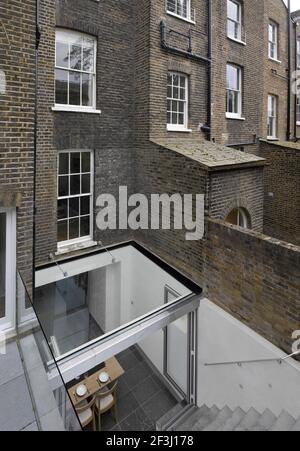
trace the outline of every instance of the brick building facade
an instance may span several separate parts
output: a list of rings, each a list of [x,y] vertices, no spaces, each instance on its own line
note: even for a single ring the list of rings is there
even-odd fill
[[[35,0],[17,0],[13,2],[9,0],[2,0],[0,6],[0,114],[1,118],[0,133],[0,207],[8,212],[16,212],[17,231],[16,236],[17,258],[17,267],[27,283],[31,285],[32,271],[33,239],[33,200],[34,178],[34,138],[35,116],[35,75],[36,71],[35,62],[36,30]],[[14,255],[9,266],[14,265]]]
[[[227,145],[234,145],[247,151],[255,153],[259,152],[258,138],[268,138],[268,96],[272,95],[277,99],[274,138],[287,140],[287,127],[288,107],[287,103],[288,91],[288,11],[283,1],[276,0],[254,1],[245,1],[239,4],[240,30],[238,38],[231,36],[227,29],[227,2],[220,0],[214,2],[213,25],[214,36],[213,69],[213,109],[212,136],[217,142]],[[227,64],[240,68],[240,77],[241,105],[239,114],[235,116],[224,112],[226,104],[226,69]],[[275,28],[274,43],[275,47],[274,54],[271,58],[269,46],[269,24],[274,24]]]

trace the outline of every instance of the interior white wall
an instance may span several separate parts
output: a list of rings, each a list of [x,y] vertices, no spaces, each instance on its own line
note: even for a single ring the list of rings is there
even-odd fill
[[[181,296],[188,295],[191,291],[132,246],[128,246],[111,251],[115,259],[115,264],[107,253],[98,254],[62,264],[63,270],[67,272],[69,277],[85,272],[91,271],[91,285],[89,294],[90,299],[90,312],[104,332],[108,332],[123,324],[127,323],[160,307],[164,304],[164,295],[165,285],[169,286]],[[160,372],[163,373],[163,332],[161,331],[145,340],[140,345],[144,352]],[[41,270],[36,272],[36,287],[59,281],[63,278],[62,273],[56,265],[50,268]],[[103,301],[103,284],[100,283],[104,272],[106,273],[105,299]],[[102,305],[97,305],[97,299]]]
[[[206,367],[205,363],[276,358],[282,358],[287,355],[208,300],[202,300],[199,310],[199,328],[198,332],[199,342],[198,377],[198,406],[205,404],[210,407],[214,405],[221,409],[226,405],[232,409],[240,407],[246,411],[252,407],[261,413],[268,407],[277,416],[284,409],[297,418],[300,414],[300,364],[291,359],[281,364],[276,362],[243,364],[241,368],[236,365]]]

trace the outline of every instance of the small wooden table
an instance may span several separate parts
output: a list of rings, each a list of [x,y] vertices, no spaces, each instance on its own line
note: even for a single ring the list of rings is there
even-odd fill
[[[113,357],[105,362],[105,367],[90,376],[79,383],[72,387],[68,391],[70,396],[73,404],[75,407],[83,401],[88,398],[94,395],[108,385],[120,378],[124,373],[123,369],[115,357]],[[76,393],[77,388],[81,385],[85,385],[88,391],[85,396],[79,397]],[[99,376],[102,372],[107,372],[110,378],[107,383],[100,383]]]

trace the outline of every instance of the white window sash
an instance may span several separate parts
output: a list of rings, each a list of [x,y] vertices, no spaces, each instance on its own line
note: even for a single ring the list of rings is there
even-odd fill
[[[228,13],[227,14],[227,24],[230,22],[237,26],[238,31],[238,35],[237,37],[234,35],[230,34],[229,30],[230,30],[229,26],[227,26],[227,33],[228,37],[239,40],[243,39],[242,38],[242,8],[241,4],[232,0],[229,0],[230,2],[235,4],[237,6],[238,10],[238,16],[237,20],[234,19],[230,17]]]
[[[64,247],[70,245],[83,243],[87,241],[91,241],[93,237],[93,201],[94,171],[94,155],[93,151],[87,150],[63,150],[58,153],[58,160],[61,153],[62,154],[69,154],[69,170],[67,174],[59,174],[59,162],[57,168],[57,202],[60,200],[66,200],[74,198],[79,198],[79,204],[81,198],[86,197],[90,197],[90,213],[69,218],[69,210],[68,213],[68,217],[63,219],[57,219],[57,226],[61,222],[68,221],[68,237],[69,235],[69,219],[79,219],[79,235],[80,233],[80,218],[90,217],[90,234],[85,236],[79,237],[74,239],[70,239],[63,241],[58,241],[58,248]],[[69,177],[76,175],[90,175],[90,192],[88,193],[79,194],[64,196],[59,196],[59,177]],[[83,172],[71,174],[70,167],[70,154],[74,153],[90,153],[90,172]]]
[[[227,99],[226,110],[227,116],[239,118],[242,116],[242,69],[236,66],[232,65],[227,65],[227,70],[229,66],[234,68],[236,70],[237,78],[237,88],[227,88]],[[228,93],[232,92],[236,94],[238,98],[237,105],[238,110],[237,112],[233,111],[229,111],[229,98]]]
[[[177,75],[180,77],[184,77],[185,81],[185,98],[184,100],[179,98],[167,97],[167,102],[170,101],[172,106],[173,101],[182,103],[184,105],[183,112],[184,117],[183,124],[176,124],[172,123],[172,115],[173,111],[171,110],[170,116],[171,122],[167,122],[167,129],[170,131],[183,130],[187,130],[188,128],[188,78],[185,74],[174,72],[169,72],[168,75]],[[179,111],[177,110],[175,113],[178,115]],[[180,89],[179,86],[178,89]]]
[[[97,53],[97,42],[95,37],[78,32],[70,31],[72,30],[57,29],[56,32],[55,57],[55,70],[61,70],[67,72],[67,103],[63,103],[63,104],[55,102],[55,107],[58,109],[62,109],[67,108],[71,110],[79,110],[86,111],[96,110],[96,75]],[[80,38],[84,39],[88,39],[89,41],[93,41],[94,57],[93,66],[93,70],[74,69],[70,67],[70,57],[68,63],[68,67],[64,67],[57,64],[57,57],[56,53],[57,49],[56,43],[59,42],[64,43],[69,45],[69,56],[70,54],[70,48],[72,44],[76,43],[76,39]],[[70,104],[70,72],[75,72],[81,74],[80,81],[80,105]],[[92,100],[91,105],[82,105],[82,74],[90,75],[92,79]],[[81,55],[83,58],[83,46],[81,49]]]

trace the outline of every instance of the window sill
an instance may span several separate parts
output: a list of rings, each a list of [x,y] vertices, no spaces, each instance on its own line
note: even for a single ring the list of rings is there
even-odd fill
[[[169,11],[167,11],[167,14],[171,16],[184,21],[194,25],[196,24],[196,22],[188,18],[186,18],[175,13],[173,13]]]
[[[67,106],[61,105],[63,106],[57,105],[53,107],[52,106],[52,111],[59,112],[69,112],[82,113],[97,114],[101,114],[102,112],[103,111],[99,110],[91,108],[86,108],[69,106],[65,105]]]
[[[228,119],[235,120],[244,121],[247,120],[243,117],[238,115],[236,115],[230,113],[226,113],[226,118]]]
[[[89,241],[85,241],[79,242],[75,244],[66,244],[62,245],[58,244],[58,248],[56,254],[54,255],[61,255],[80,250],[85,249],[92,247],[94,247],[98,245],[98,243],[91,240],[87,240]]]
[[[241,45],[245,46],[247,45],[246,42],[243,41],[239,39],[233,38],[235,37],[227,36],[228,39]]]
[[[192,133],[192,129],[184,128],[178,128],[171,126],[167,126],[167,131],[172,132],[190,133]]]
[[[282,64],[282,61],[279,60],[275,58],[269,57],[269,60],[278,64]]]
[[[299,126],[300,126],[300,122],[296,122],[296,125]]]
[[[267,139],[267,140],[272,141],[279,141],[279,138],[275,137],[268,136]]]

